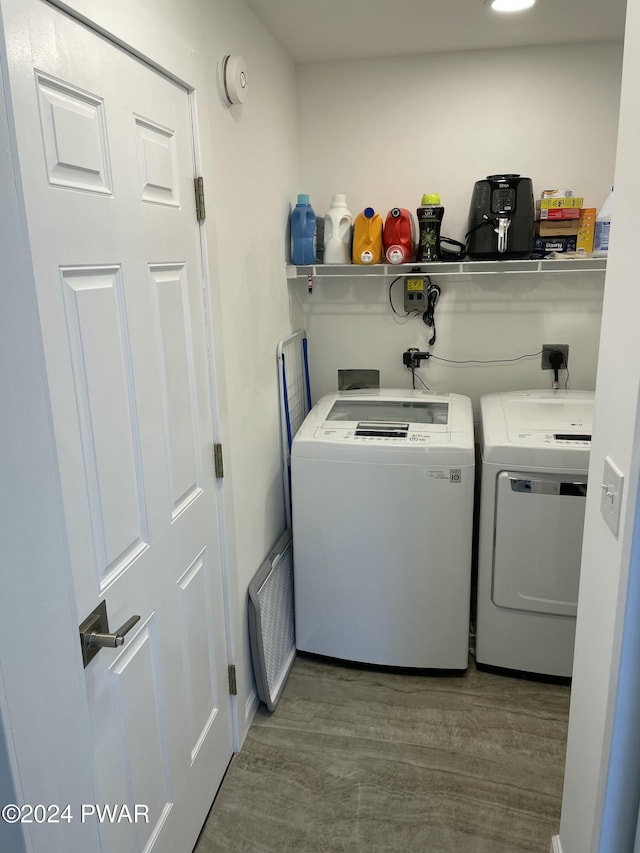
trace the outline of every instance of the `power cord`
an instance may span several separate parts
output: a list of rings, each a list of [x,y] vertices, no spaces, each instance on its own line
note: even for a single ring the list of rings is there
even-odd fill
[[[411,367],[407,366],[412,375],[412,387],[414,390],[416,386],[415,383],[416,378],[426,390],[431,391],[431,389],[424,381],[420,376],[416,374],[416,367]]]
[[[390,283],[388,293],[389,303],[391,308],[393,312],[396,316],[405,317],[410,316],[412,312],[406,312],[402,313],[398,312],[393,304],[392,297],[392,289],[394,284],[405,277],[401,275],[393,279]]]
[[[432,354],[428,354],[427,357],[438,361],[453,364],[463,365],[472,364],[485,364],[508,363],[516,362],[524,359],[537,357],[542,354],[542,349],[534,353],[529,353],[510,358],[481,360],[472,359],[464,360],[455,360],[442,357]]]
[[[436,284],[432,284],[430,278],[427,278],[429,282],[426,295],[427,307],[422,316],[423,322],[429,327],[433,329],[433,333],[428,343],[429,346],[433,346],[436,340],[435,309],[441,294],[441,290],[440,286]]]
[[[441,256],[443,261],[462,261],[467,256],[469,243],[469,238],[476,230],[488,226],[494,226],[499,223],[495,217],[490,217],[485,214],[483,221],[479,223],[469,230],[465,235],[464,244],[451,238],[445,237],[440,237],[440,246]],[[453,245],[457,247],[457,251],[446,248],[443,244]]]
[[[515,357],[500,359],[476,360],[477,359],[459,360],[455,360],[437,356],[430,352],[425,351],[421,351],[416,348],[409,348],[403,354],[403,363],[412,374],[412,387],[414,390],[416,377],[426,390],[431,390],[429,386],[424,382],[420,376],[416,374],[416,369],[420,367],[421,361],[427,361],[430,359],[446,363],[464,366],[472,364],[478,364],[482,365],[487,364],[514,363],[525,359],[538,357],[542,354],[542,350],[534,353],[527,353]],[[568,379],[568,369],[567,371],[567,380],[564,385],[566,390]],[[435,328],[434,330],[434,340],[435,338]]]

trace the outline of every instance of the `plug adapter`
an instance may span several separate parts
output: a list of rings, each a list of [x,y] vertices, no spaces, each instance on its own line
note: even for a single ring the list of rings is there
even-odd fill
[[[568,365],[569,346],[564,344],[544,344],[542,348],[541,369],[546,370],[556,370],[560,368],[566,369]],[[559,352],[563,357],[563,362],[557,366],[551,363],[551,354],[554,352]]]
[[[423,360],[428,360],[430,356],[429,352],[420,351],[416,348],[408,348],[403,354],[403,363],[408,369],[413,370],[420,367],[420,362]]]
[[[556,372],[564,366],[564,362],[565,358],[563,353],[559,349],[555,349],[550,352],[549,357],[549,362],[552,369]]]

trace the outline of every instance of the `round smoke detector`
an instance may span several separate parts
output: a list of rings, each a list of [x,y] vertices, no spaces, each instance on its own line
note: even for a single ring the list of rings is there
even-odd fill
[[[248,83],[246,65],[244,58],[240,56],[225,55],[221,64],[221,80],[223,97],[228,105],[241,104],[246,101],[247,95]]]

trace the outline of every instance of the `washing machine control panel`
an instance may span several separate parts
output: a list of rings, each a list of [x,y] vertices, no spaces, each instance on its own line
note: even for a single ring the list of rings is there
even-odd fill
[[[408,400],[375,400],[349,398],[336,400],[322,424],[315,432],[315,437],[327,441],[355,443],[392,443],[409,446],[450,443],[449,405],[446,401]]]
[[[355,424],[347,426],[335,426],[326,422],[321,427],[315,430],[313,437],[327,441],[362,443],[397,443],[413,446],[448,443],[450,439],[450,434],[441,428],[434,431],[432,426],[430,431],[424,426],[410,424],[384,424],[378,429],[369,422],[364,424]]]

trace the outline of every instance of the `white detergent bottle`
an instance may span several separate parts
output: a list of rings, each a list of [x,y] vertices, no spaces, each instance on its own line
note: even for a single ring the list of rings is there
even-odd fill
[[[609,246],[609,236],[612,217],[613,197],[613,186],[610,194],[609,194],[602,207],[598,212],[596,218],[593,249],[594,253],[607,253]]]
[[[334,194],[332,198],[331,205],[324,219],[324,256],[323,260],[325,264],[349,264],[351,260],[351,250],[353,217],[346,204],[346,196],[342,194]]]

